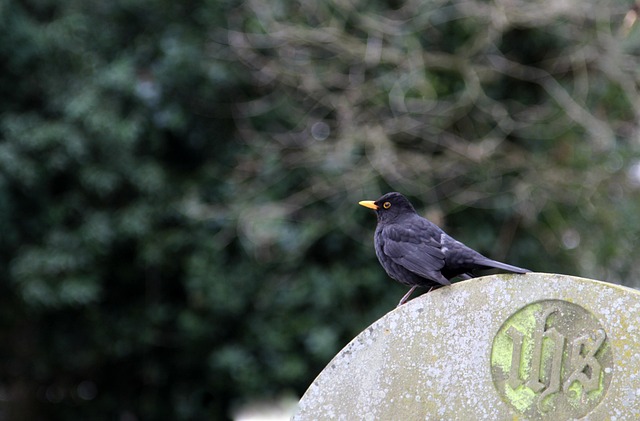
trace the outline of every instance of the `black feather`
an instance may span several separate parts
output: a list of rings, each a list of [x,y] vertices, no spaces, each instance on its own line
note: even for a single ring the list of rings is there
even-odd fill
[[[360,202],[366,206],[375,208],[378,220],[374,240],[376,254],[382,266],[390,277],[413,288],[404,296],[399,305],[403,304],[416,287],[438,287],[451,284],[451,279],[458,277],[466,279],[473,277],[473,270],[478,269],[496,268],[517,273],[525,273],[529,270],[492,260],[486,257],[449,236],[441,229],[430,221],[418,215],[409,201],[399,193],[394,192],[386,194],[374,202]]]

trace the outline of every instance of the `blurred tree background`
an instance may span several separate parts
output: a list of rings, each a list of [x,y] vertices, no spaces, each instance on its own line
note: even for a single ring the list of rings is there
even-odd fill
[[[356,203],[394,189],[410,196],[419,210],[464,242],[490,256],[539,271],[567,273],[640,287],[637,245],[640,234],[640,36],[633,1],[570,0],[553,2],[522,0],[295,1],[115,0],[7,0],[0,2],[0,264],[0,419],[184,420],[229,418],[238,406],[253,399],[302,394],[315,376],[352,337],[394,307],[406,289],[388,279],[374,256],[372,236],[376,217]]]

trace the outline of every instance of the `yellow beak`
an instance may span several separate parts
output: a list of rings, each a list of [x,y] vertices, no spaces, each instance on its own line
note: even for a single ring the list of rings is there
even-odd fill
[[[371,209],[378,210],[379,207],[375,204],[375,201],[360,201],[359,204],[360,205]]]

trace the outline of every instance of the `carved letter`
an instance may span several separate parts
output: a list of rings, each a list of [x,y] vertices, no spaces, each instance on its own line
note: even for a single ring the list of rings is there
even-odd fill
[[[512,339],[513,345],[512,357],[510,369],[509,376],[507,383],[512,389],[515,389],[523,383],[520,379],[519,372],[521,364],[521,359],[523,340],[524,338],[522,333],[514,327],[512,325],[505,333]]]
[[[544,389],[546,385],[540,381],[541,379],[540,373],[542,365],[542,347],[544,338],[549,336],[551,340],[561,337],[564,342],[564,336],[560,335],[553,327],[550,331],[554,331],[552,335],[547,335],[546,325],[548,317],[559,310],[557,307],[552,307],[544,311],[541,318],[537,320],[536,326],[533,337],[534,342],[534,346],[531,363],[531,370],[528,381],[524,384],[536,393]],[[559,365],[558,367],[558,375],[559,373]]]
[[[571,353],[570,366],[573,370],[571,374],[564,383],[564,388],[565,394],[574,381],[579,382],[583,388],[583,393],[589,392],[598,389],[602,368],[595,356],[606,338],[606,334],[603,329],[596,330],[595,338],[588,334],[578,338],[572,342],[572,349]],[[595,341],[592,347],[583,356],[583,352],[590,341]],[[589,373],[585,372],[588,366]]]
[[[540,406],[542,402],[547,396],[560,391],[561,389],[561,370],[565,344],[566,339],[564,335],[560,334],[554,327],[545,332],[544,336],[549,338],[554,347],[553,352],[553,358],[551,363],[551,367],[549,371],[549,382],[547,387],[540,396],[538,402],[540,410],[544,412],[544,411]]]

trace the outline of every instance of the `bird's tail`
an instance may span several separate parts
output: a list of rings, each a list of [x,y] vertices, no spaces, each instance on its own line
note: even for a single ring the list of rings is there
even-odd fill
[[[530,270],[511,265],[496,261],[494,260],[488,259],[484,262],[479,263],[483,265],[492,268],[496,268],[515,273],[524,273],[531,272]]]

